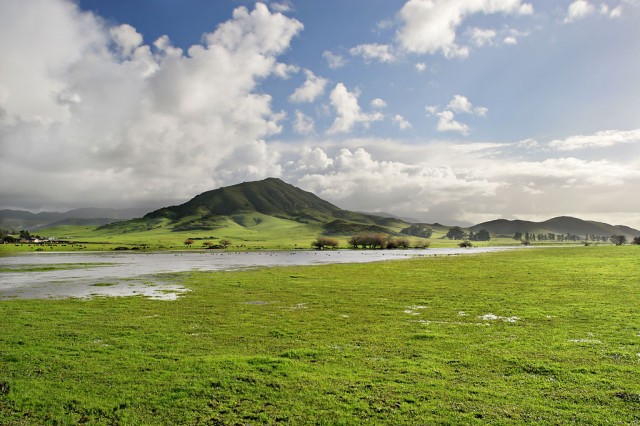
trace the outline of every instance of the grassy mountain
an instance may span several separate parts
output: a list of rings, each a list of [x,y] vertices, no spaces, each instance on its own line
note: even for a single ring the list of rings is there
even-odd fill
[[[137,231],[145,228],[149,230],[158,227],[167,227],[174,231],[214,230],[232,226],[239,226],[245,228],[253,228],[266,223],[268,217],[308,225],[319,231],[328,235],[347,235],[363,231],[376,232],[395,233],[409,224],[399,219],[354,212],[342,209],[308,192],[275,178],[270,178],[260,181],[246,182],[205,192],[198,195],[184,204],[162,208],[149,213],[141,219],[107,225],[101,228],[125,233],[129,229]]]
[[[630,238],[640,235],[640,231],[626,226],[616,226],[600,222],[592,221],[587,221],[577,218],[565,216],[560,216],[541,222],[537,222],[517,220],[510,220],[500,219],[482,223],[469,228],[475,232],[481,229],[485,229],[493,234],[502,235],[512,235],[518,232],[540,233],[569,234],[580,236],[590,235],[601,236],[624,235]]]

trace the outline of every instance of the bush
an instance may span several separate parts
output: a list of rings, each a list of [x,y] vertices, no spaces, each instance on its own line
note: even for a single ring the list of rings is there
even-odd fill
[[[634,237],[632,241],[632,244],[640,245],[640,236],[638,237]]]
[[[336,248],[339,246],[339,242],[337,239],[328,237],[320,236],[318,236],[315,241],[311,244],[313,248],[315,248],[319,250],[322,250],[329,247],[330,248]]]
[[[389,241],[387,236],[383,234],[360,233],[354,236],[349,239],[349,245],[353,248],[362,247],[360,248],[378,249],[376,248],[383,249],[387,247]]]
[[[468,248],[473,247],[473,244],[469,241],[463,241],[459,243],[458,246],[462,248]]]

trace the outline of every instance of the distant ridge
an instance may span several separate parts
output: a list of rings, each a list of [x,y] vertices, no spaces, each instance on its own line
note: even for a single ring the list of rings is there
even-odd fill
[[[593,221],[586,221],[578,218],[566,216],[559,216],[540,222],[517,220],[511,220],[499,219],[478,224],[470,228],[475,232],[484,229],[493,234],[500,235],[512,235],[518,232],[527,233],[537,233],[547,234],[547,233],[576,235],[580,237],[587,235],[603,236],[620,235],[624,235],[628,238],[640,236],[640,231],[626,226],[618,225],[612,225],[605,223]]]
[[[4,209],[0,211],[0,228],[11,230],[35,230],[62,225],[102,225],[120,220],[126,220],[141,216],[149,210],[138,208],[121,209],[107,208],[81,208],[63,212],[47,212],[33,213],[28,211]]]

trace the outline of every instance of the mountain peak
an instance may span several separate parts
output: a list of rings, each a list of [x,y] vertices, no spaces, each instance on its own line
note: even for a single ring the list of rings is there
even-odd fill
[[[277,178],[271,177],[263,180],[246,182],[201,193],[186,203],[157,210],[146,215],[145,217],[166,217],[176,220],[187,216],[220,215],[226,216],[235,214],[253,212],[288,218],[296,220],[311,215],[311,219],[318,215],[332,215],[341,209],[309,192],[304,191]]]

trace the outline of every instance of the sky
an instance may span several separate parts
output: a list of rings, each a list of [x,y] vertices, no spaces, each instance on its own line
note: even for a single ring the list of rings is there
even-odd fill
[[[0,208],[61,211],[82,207],[158,207],[184,202],[201,192],[246,181],[277,177],[348,210],[390,213],[430,223],[473,224],[497,218],[539,220],[565,215],[640,228],[640,11],[640,0],[467,0],[282,0],[266,2],[193,0],[0,0],[0,187]]]

